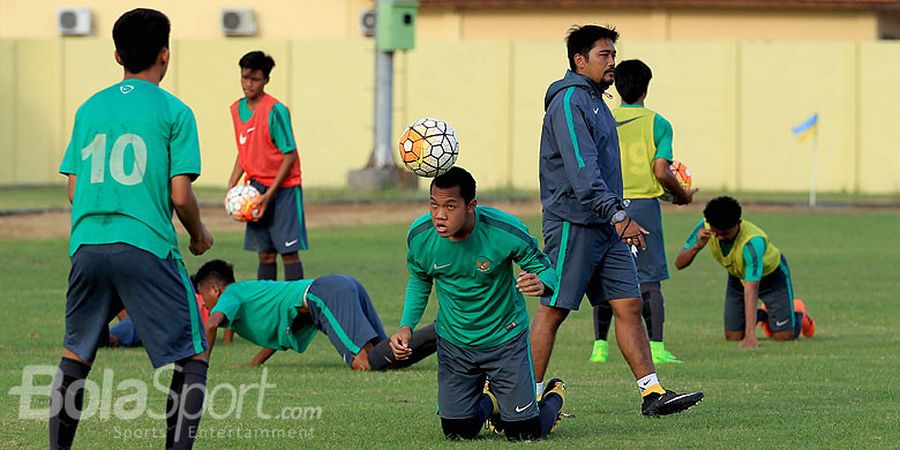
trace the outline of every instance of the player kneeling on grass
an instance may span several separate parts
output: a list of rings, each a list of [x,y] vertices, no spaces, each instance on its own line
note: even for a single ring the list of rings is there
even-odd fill
[[[513,216],[492,208],[476,206],[475,179],[464,169],[454,167],[432,181],[430,212],[412,222],[407,238],[408,246],[407,262],[410,273],[400,330],[391,337],[391,345],[398,360],[408,358],[416,333],[411,332],[422,318],[434,283],[439,304],[437,323],[438,345],[438,408],[444,434],[449,440],[476,438],[486,420],[498,431],[502,430],[510,440],[543,438],[557,427],[565,396],[565,384],[557,379],[549,381],[540,402],[536,397],[529,345],[528,315],[522,293],[533,296],[546,295],[557,287],[557,275],[524,224]],[[515,277],[512,263],[517,263],[523,270]]]
[[[807,337],[812,337],[815,331],[815,323],[809,315],[802,300],[794,299],[792,283],[788,263],[777,247],[770,243],[767,234],[754,224],[741,218],[742,211],[739,203],[731,197],[721,196],[708,202],[703,212],[705,218],[696,225],[676,260],[675,265],[680,270],[689,266],[699,251],[709,243],[713,258],[728,270],[724,315],[725,335],[726,340],[741,341],[739,346],[747,348],[758,346],[755,330],[756,323],[760,322],[765,333],[774,340],[783,341],[797,339],[801,333]],[[761,298],[764,306],[757,311],[757,301]]]
[[[213,260],[204,264],[194,277],[198,291],[210,312],[206,325],[207,338],[212,349],[218,327],[227,327],[251,342],[264,348],[247,365],[254,366],[264,364],[277,350],[292,350],[303,353],[319,331],[324,332],[348,365],[355,370],[385,370],[403,368],[421,360],[435,352],[436,340],[433,324],[416,332],[411,340],[412,356],[401,361],[394,357],[381,321],[366,290],[358,280],[346,275],[330,275],[319,278],[291,281],[262,280],[235,282],[232,266],[223,260]]]

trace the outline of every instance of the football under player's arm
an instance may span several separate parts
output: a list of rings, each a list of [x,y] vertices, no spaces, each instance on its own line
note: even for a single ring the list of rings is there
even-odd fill
[[[673,136],[673,130],[670,122],[657,113],[654,118],[653,130],[654,136],[654,143],[657,148],[653,165],[653,171],[656,178],[664,188],[674,196],[675,199],[674,204],[688,204],[692,202],[693,195],[698,189],[685,190],[678,181],[674,174],[669,167],[673,158],[672,146]]]
[[[264,347],[263,347],[251,361],[246,365],[249,367],[253,367],[261,365],[267,361],[276,351],[276,350]]]
[[[597,148],[584,116],[591,111],[583,111],[577,99],[589,95],[576,87],[571,95],[565,94],[560,106],[549,110],[551,126],[562,158],[566,177],[579,201],[597,213],[604,222],[609,222],[616,211],[620,209],[621,199],[610,190],[603,179],[597,162],[598,156]]]
[[[710,230],[705,228],[705,220],[701,220],[693,229],[683,247],[679,252],[675,261],[675,265],[678,270],[682,270],[690,265],[699,251],[703,249],[712,235]]]

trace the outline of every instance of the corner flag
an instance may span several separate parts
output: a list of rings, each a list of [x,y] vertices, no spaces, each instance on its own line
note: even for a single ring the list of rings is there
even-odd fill
[[[798,141],[803,142],[807,140],[811,137],[817,133],[818,114],[816,113],[802,123],[797,126],[792,128],[792,133],[797,137]]]

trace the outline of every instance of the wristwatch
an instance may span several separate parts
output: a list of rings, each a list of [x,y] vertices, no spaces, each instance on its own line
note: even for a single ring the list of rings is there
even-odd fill
[[[613,215],[610,221],[610,224],[615,225],[619,223],[624,221],[628,216],[624,210],[617,210]]]

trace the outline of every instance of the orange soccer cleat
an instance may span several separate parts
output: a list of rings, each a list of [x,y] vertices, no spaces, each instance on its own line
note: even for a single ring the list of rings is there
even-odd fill
[[[804,337],[813,337],[816,329],[815,322],[808,313],[807,308],[804,301],[800,299],[794,299],[794,311],[802,314],[801,333]]]

